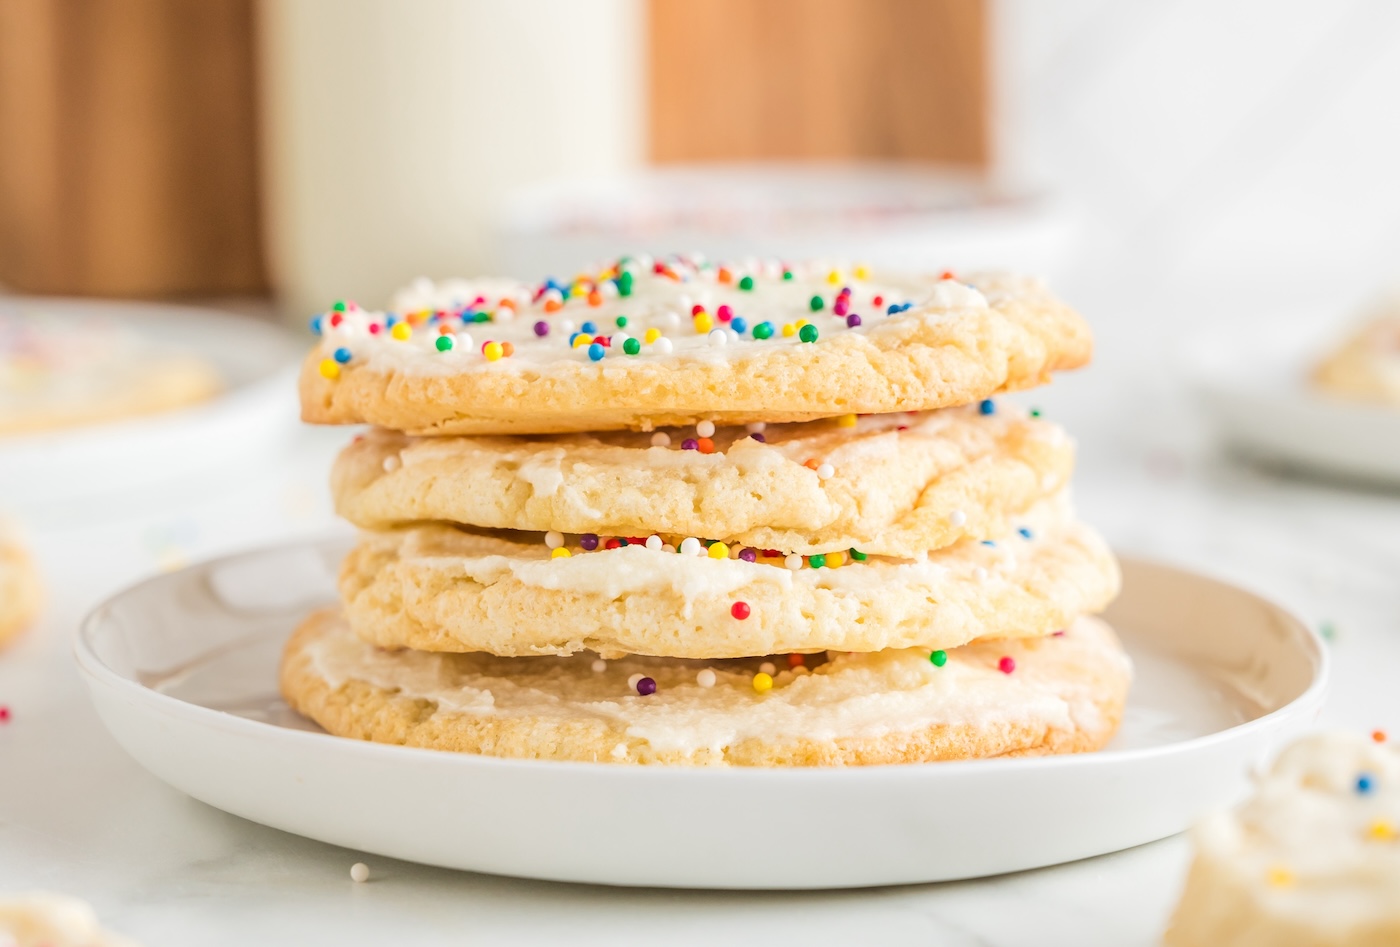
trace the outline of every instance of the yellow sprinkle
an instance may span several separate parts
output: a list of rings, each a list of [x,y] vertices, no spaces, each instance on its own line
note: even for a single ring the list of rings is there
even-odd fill
[[[713,327],[713,319],[709,313],[703,311],[695,315],[693,320],[695,329],[698,334],[707,334]]]
[[[848,414],[837,417],[836,422],[838,427],[848,428],[857,426],[858,418],[856,414]]]
[[[564,558],[571,557],[571,552],[566,547],[560,547],[552,550],[551,554],[551,558]]]
[[[782,335],[785,337],[791,337],[797,333],[798,329],[791,323],[783,324],[782,331]]]
[[[399,322],[394,325],[390,331],[391,336],[396,340],[405,341],[411,338],[412,330],[407,322]]]
[[[854,268],[854,275],[856,279],[864,280],[868,278],[868,268],[862,265]]]
[[[1284,887],[1292,885],[1295,879],[1292,873],[1287,869],[1281,866],[1277,866],[1270,868],[1266,876],[1269,884],[1276,887]]]
[[[826,554],[825,561],[826,568],[838,568],[845,564],[847,555],[843,552],[835,551]]]
[[[767,673],[763,672],[756,673],[752,680],[752,685],[755,691],[761,693],[769,691],[773,686],[773,677]]]
[[[795,327],[799,330],[809,324],[808,320],[804,319],[799,319],[794,323]]]
[[[338,363],[332,358],[322,359],[319,365],[320,374],[327,379],[334,379],[339,377],[341,369]]]
[[[841,277],[839,271],[833,270],[828,273],[827,278],[828,284],[836,284],[841,281]]]
[[[486,343],[483,347],[483,354],[487,360],[493,362],[500,359],[504,353],[502,345],[497,342],[493,341]]]
[[[572,347],[575,348],[586,346],[592,343],[593,337],[586,333],[579,333],[574,339]]]
[[[723,560],[729,558],[729,549],[724,543],[716,542],[708,547],[708,557],[716,559]]]
[[[1368,836],[1374,840],[1383,841],[1389,841],[1394,840],[1397,836],[1397,831],[1394,824],[1384,819],[1380,819],[1372,823],[1368,829]]]
[[[647,345],[653,343],[662,336],[661,330],[653,327],[646,330],[644,334],[644,340]]]

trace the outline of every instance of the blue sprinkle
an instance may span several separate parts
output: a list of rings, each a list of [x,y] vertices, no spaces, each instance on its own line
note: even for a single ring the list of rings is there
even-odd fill
[[[1029,540],[1033,538],[1033,533],[1029,528],[1021,527],[1017,531],[1024,539]]]
[[[887,316],[896,314],[901,311],[898,305],[892,303],[887,306]]]
[[[990,540],[983,540],[982,545],[989,547],[995,547],[996,543]]]
[[[562,285],[557,280],[552,277],[546,279],[545,285],[547,289],[553,289],[562,290]]]
[[[386,315],[385,322],[385,328],[391,328],[399,321],[397,316],[392,313]]]
[[[311,332],[316,335],[322,335],[322,317],[319,315],[314,317],[310,320],[309,325]]]
[[[580,326],[580,331],[592,335],[597,334],[597,327],[595,323],[591,321],[586,321]]]
[[[349,348],[342,347],[335,350],[333,354],[335,361],[341,364],[346,364],[350,362],[353,356]]]
[[[1361,794],[1366,794],[1372,791],[1374,787],[1373,777],[1367,773],[1360,774],[1356,781],[1356,791]]]
[[[985,416],[992,415],[996,412],[995,402],[991,399],[985,399],[979,403],[979,413]]]
[[[746,320],[741,317],[735,317],[731,319],[731,326],[736,333],[743,334],[748,328]]]
[[[606,353],[606,348],[597,342],[589,344],[587,352],[590,359],[595,362],[603,359]]]
[[[578,332],[573,332],[569,337],[569,346],[572,348],[576,339],[581,334]]]

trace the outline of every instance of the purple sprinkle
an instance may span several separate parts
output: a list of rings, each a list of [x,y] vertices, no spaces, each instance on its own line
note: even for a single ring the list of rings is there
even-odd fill
[[[597,534],[587,533],[580,536],[580,546],[585,550],[592,551],[597,549],[599,542],[599,538]]]
[[[739,558],[747,562],[755,562],[757,558],[757,549],[750,547],[740,551]]]
[[[853,328],[861,325],[862,323],[861,317],[857,314],[847,316],[846,323],[849,328]]]
[[[537,321],[533,327],[534,333],[539,337],[547,336],[549,332],[549,326],[547,322],[543,321]]]
[[[754,432],[748,435],[753,439],[761,443],[766,443],[766,438],[763,433],[759,432]]]
[[[683,450],[698,450],[698,440],[691,438],[683,439],[681,446]]]
[[[639,695],[646,696],[654,694],[657,689],[657,684],[651,677],[643,677],[636,683],[636,689]]]

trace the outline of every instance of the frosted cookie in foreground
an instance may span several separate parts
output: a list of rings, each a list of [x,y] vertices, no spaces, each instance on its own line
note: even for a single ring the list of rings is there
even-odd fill
[[[285,646],[280,685],[289,704],[333,734],[378,742],[514,758],[697,765],[791,766],[876,764],[1091,751],[1103,747],[1119,725],[1131,673],[1128,661],[1109,626],[1092,618],[1075,622],[1064,634],[1032,641],[994,642],[945,652],[911,649],[860,655],[838,653],[725,662],[640,658],[606,661],[589,656],[521,658],[380,651],[356,638],[332,609],[308,618]]]
[[[42,598],[42,587],[38,572],[28,553],[15,536],[0,521],[0,647],[4,646],[34,621],[40,609]]]
[[[133,329],[115,320],[86,317],[65,318],[0,309],[0,436],[105,422],[170,410],[208,400],[221,390],[222,382],[213,366],[197,356],[160,350]]]
[[[300,386],[303,419],[319,423],[368,423],[417,434],[494,434],[653,429],[702,422],[729,425],[930,409],[972,403],[1002,391],[1033,387],[1048,380],[1052,372],[1084,366],[1092,355],[1092,338],[1084,320],[1035,281],[1001,276],[910,276],[812,264],[715,265],[689,256],[659,260],[628,258],[570,281],[533,286],[500,280],[422,282],[399,294],[391,312],[366,311],[344,302],[312,322],[322,339],[304,362]]]
[[[992,540],[966,539],[917,560],[885,558],[859,552],[803,555],[702,543],[694,537],[560,537],[569,543],[552,550],[546,542],[434,524],[366,535],[341,567],[340,590],[349,623],[360,637],[379,646],[437,651],[483,651],[502,656],[569,654],[583,650],[689,658],[724,658],[833,649],[862,652],[906,647],[952,648],[980,638],[1047,635],[1108,604],[1118,591],[1119,575],[1113,553],[1092,529],[1074,520],[1066,497],[1055,497],[1028,511],[1007,534]]]
[[[922,413],[839,418],[789,424],[718,428],[706,422],[688,429],[531,437],[469,436],[417,438],[377,428],[345,449],[336,462],[331,481],[338,513],[361,528],[382,529],[410,523],[438,521],[487,528],[613,536],[662,535],[703,536],[733,545],[808,555],[858,549],[866,554],[915,558],[964,538],[1008,533],[1012,520],[1037,502],[1067,487],[1074,462],[1073,444],[1063,430],[1012,405],[986,401],[979,405]]]
[[[1254,796],[1234,811],[1210,817],[1193,831],[1196,855],[1180,902],[1165,938],[1169,947],[1373,947],[1400,944],[1400,753],[1382,744],[1383,734],[1330,733],[1307,736],[1284,751],[1257,783]]]
[[[137,947],[135,942],[102,930],[91,907],[77,898],[45,893],[30,893],[17,896],[0,896],[0,947]]]
[[[1372,319],[1315,368],[1312,379],[1316,386],[1331,393],[1362,401],[1400,405],[1400,303]]]

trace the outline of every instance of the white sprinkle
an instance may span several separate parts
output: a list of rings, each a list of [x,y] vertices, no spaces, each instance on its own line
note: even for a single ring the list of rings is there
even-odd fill
[[[646,548],[652,551],[660,551],[663,547],[664,543],[659,535],[651,535],[645,542]]]
[[[624,343],[632,337],[624,332],[617,332],[610,337],[611,345],[616,348],[621,349]]]
[[[800,570],[803,566],[803,557],[798,554],[791,554],[785,557],[784,564],[790,570],[795,571]]]
[[[651,438],[651,445],[657,447],[669,447],[671,443],[671,438],[666,432],[655,432]]]
[[[598,290],[604,298],[617,298],[620,293],[615,283],[611,280],[603,280]]]
[[[694,302],[693,298],[686,294],[682,294],[677,297],[677,305],[682,309],[688,312],[692,309]],[[679,318],[677,314],[668,312],[666,318],[676,315],[677,321],[677,326],[679,323]]]
[[[974,571],[975,578],[979,581],[985,581],[989,576],[988,570],[983,567],[977,567]]]
[[[696,423],[696,432],[699,437],[712,437],[715,432],[715,426],[713,422],[705,420]]]
[[[750,433],[762,433],[766,428],[766,423],[762,422],[755,422],[746,425],[746,430]]]
[[[350,870],[350,876],[352,880],[357,883],[363,883],[367,881],[369,877],[369,867],[364,863],[354,863]]]
[[[770,662],[763,662],[759,668],[760,672],[770,675],[770,676],[776,674],[777,669],[774,663]]]
[[[392,455],[385,458],[382,465],[385,472],[392,472],[398,469],[401,465],[401,458],[397,455]]]
[[[647,272],[653,270],[654,259],[650,254],[640,253],[635,258],[636,265],[642,272]]]
[[[464,332],[454,333],[454,350],[459,349],[464,352],[470,352],[474,346],[474,342],[470,333]]]
[[[701,670],[697,673],[696,680],[699,685],[704,688],[710,688],[715,685],[717,678],[715,673],[712,669],[706,668]]]
[[[671,544],[667,543],[663,545],[662,550],[668,553],[676,553],[676,548]]]
[[[546,531],[545,538],[545,543],[549,549],[556,549],[564,546],[564,536],[559,532],[554,530]]]
[[[643,673],[634,673],[628,677],[628,690],[635,692],[637,685],[645,676]]]
[[[663,328],[675,329],[680,327],[681,321],[680,315],[676,312],[672,311],[668,311],[661,316],[658,321]]]
[[[493,312],[493,321],[496,323],[507,323],[514,319],[515,313],[511,307],[505,306],[498,306]]]
[[[600,658],[592,661],[591,666],[591,670],[596,673],[601,673],[605,671],[607,667],[607,662]]]
[[[823,463],[817,468],[816,473],[819,479],[823,480],[831,478],[835,472],[834,467],[828,463]]]
[[[701,553],[702,549],[700,541],[693,537],[689,537],[683,540],[679,548],[680,554],[685,555],[697,555]]]
[[[670,339],[663,336],[655,341],[651,346],[657,353],[664,354],[671,354],[673,347]]]
[[[615,746],[611,752],[611,756],[615,759],[621,760],[626,758],[628,754],[628,746],[624,743],[620,743]]]
[[[567,336],[575,331],[576,327],[576,323],[571,319],[563,319],[558,324],[558,329],[562,335]]]
[[[543,302],[553,301],[562,302],[563,300],[562,292],[559,290],[554,288],[550,288],[543,294],[542,299]]]
[[[723,329],[714,329],[708,333],[708,341],[711,346],[725,346],[728,342],[728,338]]]
[[[967,519],[966,514],[961,510],[956,510],[949,514],[948,519],[949,524],[954,527],[961,527],[966,524]]]

